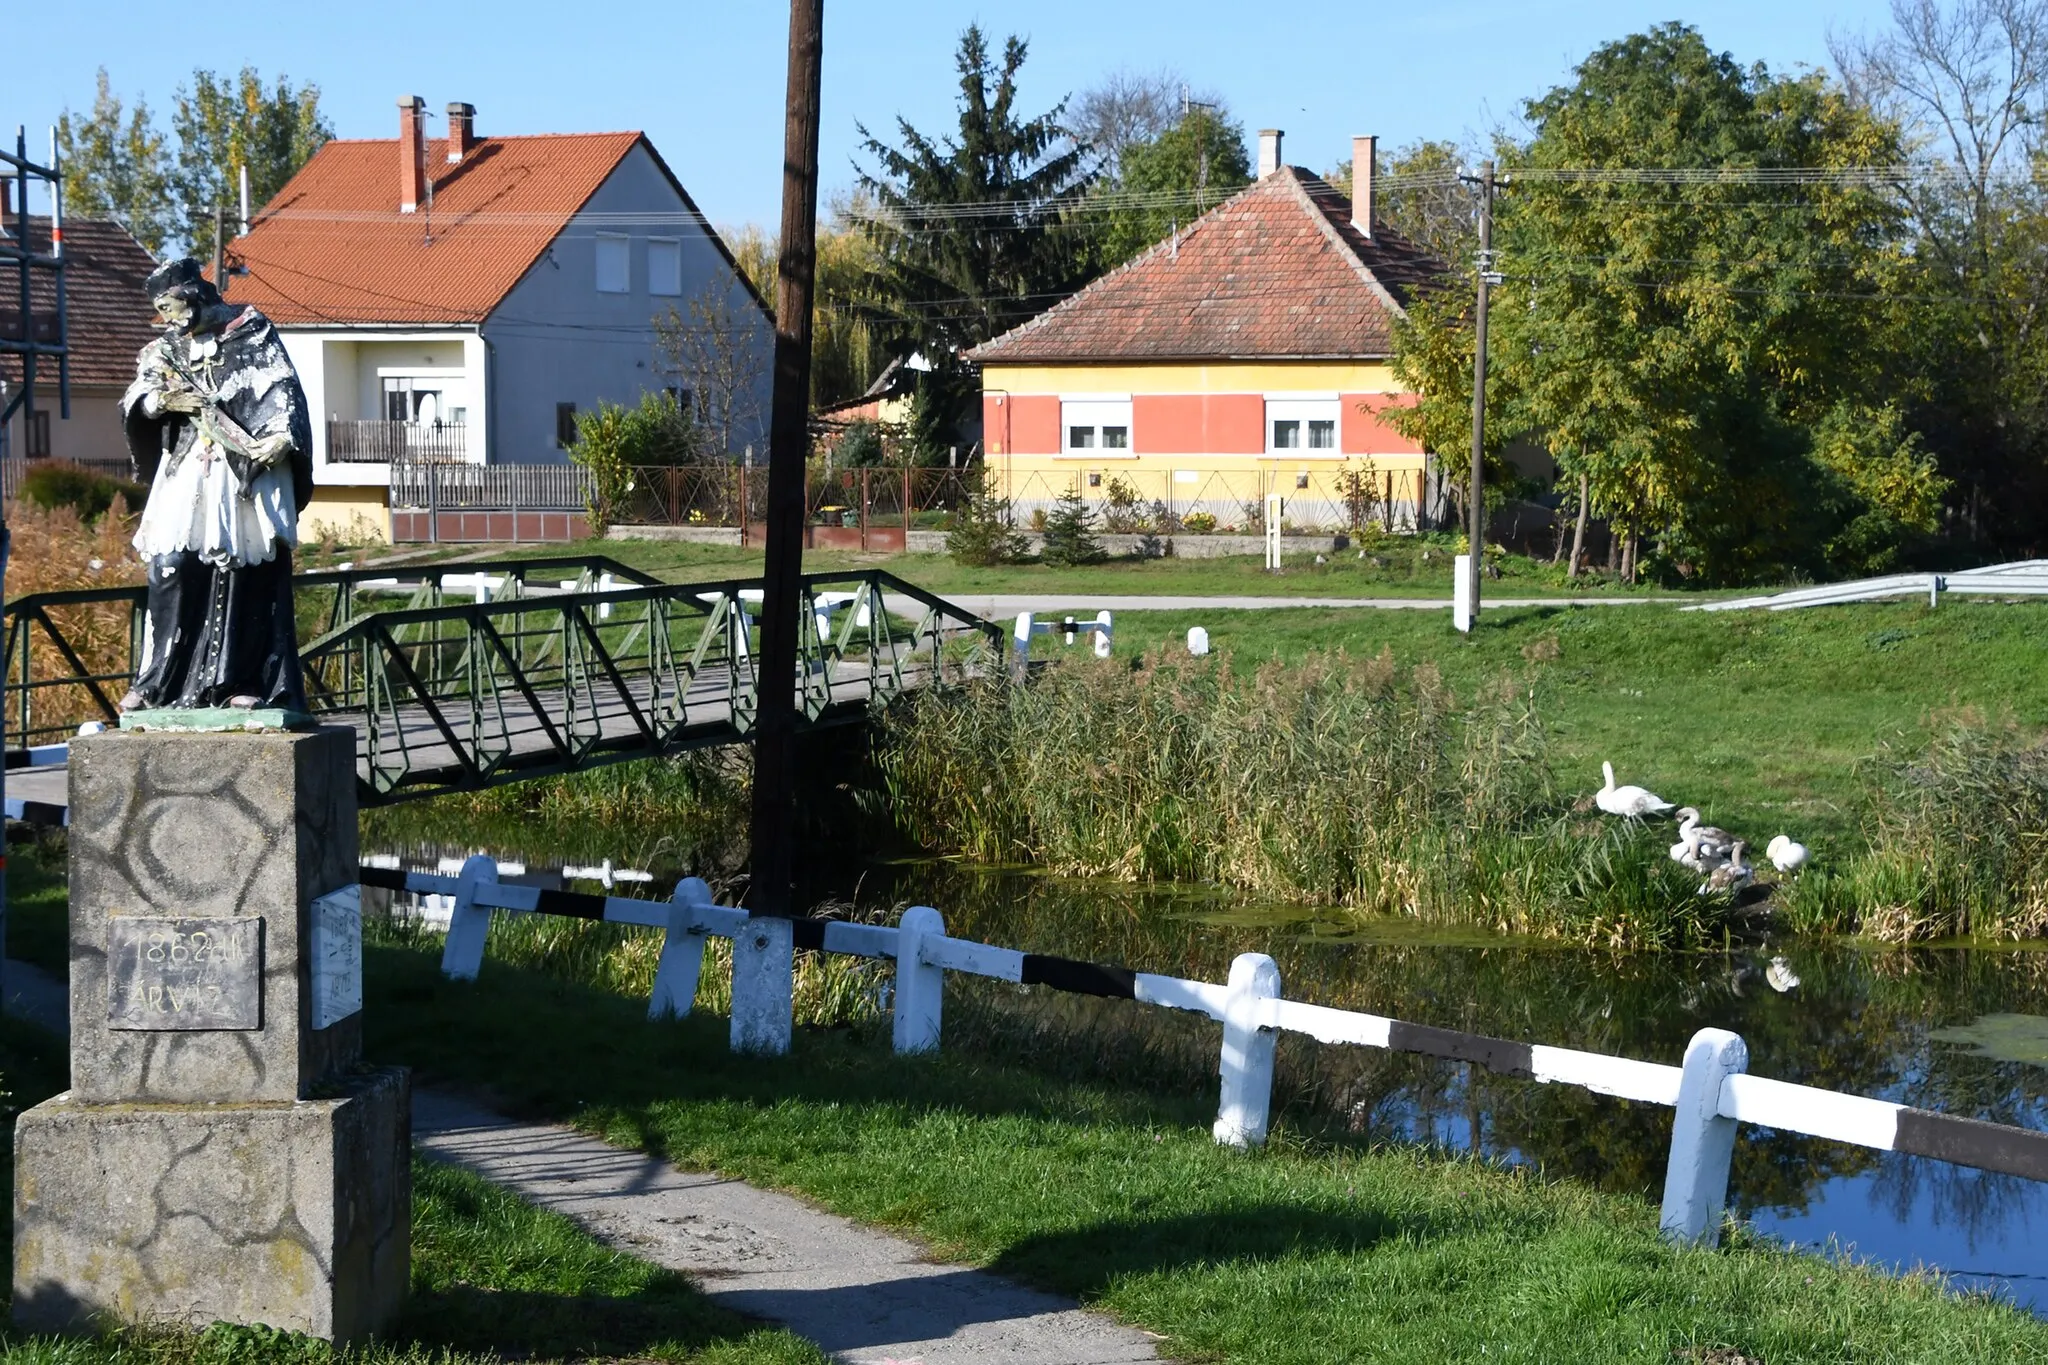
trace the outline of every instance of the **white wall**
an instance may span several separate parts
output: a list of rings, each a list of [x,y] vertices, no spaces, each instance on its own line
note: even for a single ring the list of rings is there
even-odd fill
[[[733,432],[732,447],[764,449],[772,372],[773,328],[702,226],[691,215],[656,161],[642,145],[633,150],[586,205],[589,213],[653,215],[661,221],[593,222],[583,216],[573,220],[486,322],[482,332],[492,354],[491,390],[484,404],[492,427],[492,462],[557,463],[567,458],[555,442],[557,403],[572,402],[583,412],[603,401],[632,405],[646,392],[690,381],[660,372],[654,321],[672,306],[687,317],[689,301],[711,289],[724,294],[734,316],[743,319],[757,377],[751,406],[759,414],[750,429]],[[595,287],[598,233],[622,233],[630,238],[630,289],[624,293],[599,293]],[[673,298],[648,293],[648,238],[682,239],[682,295]]]

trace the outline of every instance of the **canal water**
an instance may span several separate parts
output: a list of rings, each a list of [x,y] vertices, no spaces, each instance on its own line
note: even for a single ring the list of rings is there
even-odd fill
[[[1021,949],[1221,982],[1235,953],[1264,951],[1278,960],[1287,997],[1434,1025],[1674,1064],[1701,1027],[1733,1029],[1747,1040],[1752,1073],[1998,1122],[2048,1129],[2048,950],[1967,946],[1888,949],[1792,941],[1703,953],[1618,953],[1358,921],[1192,890],[1077,881],[935,861],[812,869],[871,919],[908,903],[940,908],[950,933]],[[1735,1153],[1730,1205],[1757,1230],[1790,1243],[1902,1269],[1926,1264],[2048,1316],[2048,1185],[1745,1126]],[[1435,1061],[1282,1037],[1275,1099],[1281,1118],[1371,1141],[1431,1143],[1654,1199],[1661,1190],[1670,1111]],[[949,978],[948,1029],[976,1027],[982,1040],[1115,1078],[1190,1089],[1215,1084],[1216,1026],[1182,1013]],[[427,868],[477,851],[543,868],[626,868],[649,878],[619,880],[612,893],[663,896],[703,855],[664,841],[625,841],[611,828],[504,831],[476,846],[416,843],[366,830],[365,851]]]

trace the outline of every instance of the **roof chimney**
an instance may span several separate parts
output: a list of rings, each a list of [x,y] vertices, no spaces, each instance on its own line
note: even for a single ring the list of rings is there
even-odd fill
[[[447,105],[447,143],[446,160],[452,164],[462,162],[476,144],[474,129],[474,107],[468,103],[452,102]]]
[[[400,181],[399,212],[408,214],[415,212],[426,195],[426,176],[424,135],[424,100],[417,96],[399,97],[399,137]]]
[[[1258,176],[1262,179],[1278,170],[1282,164],[1281,149],[1284,132],[1278,129],[1264,129],[1259,132]]]
[[[1354,227],[1368,239],[1372,237],[1375,214],[1376,136],[1354,136],[1353,141],[1352,180],[1352,222]]]

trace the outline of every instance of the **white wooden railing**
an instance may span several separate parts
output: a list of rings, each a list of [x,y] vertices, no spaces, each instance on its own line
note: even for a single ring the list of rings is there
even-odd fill
[[[1276,1036],[1293,1032],[1323,1042],[1429,1055],[1547,1084],[1563,1084],[1675,1110],[1660,1226],[1672,1239],[1712,1245],[1720,1235],[1737,1124],[1743,1123],[2048,1181],[2048,1133],[1982,1122],[1747,1074],[1748,1048],[1736,1033],[1706,1028],[1693,1035],[1680,1066],[1482,1036],[1282,998],[1278,965],[1264,953],[1239,954],[1225,983],[1197,981],[1036,954],[947,936],[937,909],[909,908],[895,927],[803,919],[755,918],[739,908],[717,906],[702,879],[683,879],[668,902],[589,895],[499,883],[497,863],[482,855],[468,859],[457,876],[363,868],[363,884],[454,898],[441,969],[449,978],[472,980],[480,973],[491,913],[546,913],[661,929],[665,934],[648,1011],[650,1021],[685,1016],[695,1000],[707,937],[732,939],[731,1046],[740,1052],[786,1052],[792,1032],[792,963],[796,947],[895,962],[892,1037],[898,1053],[936,1052],[942,1038],[943,974],[948,971],[1191,1012],[1223,1024],[1216,1142],[1241,1147],[1262,1144],[1268,1133]]]

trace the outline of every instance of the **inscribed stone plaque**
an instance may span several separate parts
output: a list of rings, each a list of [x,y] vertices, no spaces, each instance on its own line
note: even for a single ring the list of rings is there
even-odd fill
[[[107,921],[108,945],[107,959],[108,1027],[118,1030],[255,1030],[261,1028],[262,916],[199,919],[166,917],[112,916]]]
[[[311,1028],[325,1029],[362,1010],[362,959],[360,886],[352,885],[312,901],[310,966],[312,1006]]]

